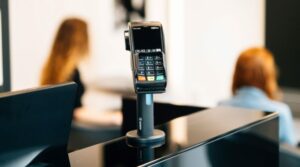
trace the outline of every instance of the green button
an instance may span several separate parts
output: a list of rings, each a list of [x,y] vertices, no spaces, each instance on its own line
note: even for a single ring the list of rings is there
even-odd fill
[[[160,75],[156,77],[156,79],[157,81],[164,80],[164,76],[162,75]]]

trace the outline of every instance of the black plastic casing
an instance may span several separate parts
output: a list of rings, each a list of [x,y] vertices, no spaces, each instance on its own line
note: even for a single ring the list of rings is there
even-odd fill
[[[126,49],[127,50],[131,52],[131,65],[132,69],[134,86],[136,94],[137,93],[164,93],[166,88],[167,82],[167,81],[166,60],[164,36],[162,24],[158,22],[129,22],[128,25],[128,30],[124,32]],[[137,75],[139,55],[143,54],[147,54],[147,52],[139,53],[137,53],[134,42],[134,38],[135,38],[133,31],[134,28],[148,28],[150,27],[159,27],[160,33],[160,38],[161,44],[160,49],[160,53],[162,56],[164,71],[164,75],[165,79],[162,81],[138,81],[137,79],[138,73]],[[145,50],[149,50],[146,47]]]

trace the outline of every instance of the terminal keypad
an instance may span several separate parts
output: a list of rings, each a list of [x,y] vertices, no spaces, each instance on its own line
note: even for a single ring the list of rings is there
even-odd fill
[[[143,53],[139,54],[137,75],[138,75],[137,79],[140,81],[164,81],[165,79],[165,70],[163,64],[163,58],[161,53]]]

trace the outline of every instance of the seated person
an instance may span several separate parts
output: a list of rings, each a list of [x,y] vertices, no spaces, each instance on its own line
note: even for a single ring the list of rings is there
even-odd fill
[[[232,92],[234,96],[229,100],[220,102],[220,105],[234,106],[253,109],[257,109],[265,111],[274,111],[278,112],[279,116],[279,138],[281,143],[287,143],[292,145],[296,144],[293,128],[293,122],[292,115],[290,109],[287,105],[283,103],[278,101],[279,92],[278,91],[278,87],[276,79],[276,72],[274,59],[272,53],[268,50],[264,48],[250,48],[241,53],[237,61],[233,78],[232,88]]]
[[[84,58],[88,56],[89,50],[89,42],[88,38],[87,25],[85,21],[76,18],[72,18],[64,21],[60,26],[57,33],[50,53],[47,61],[43,69],[40,82],[41,85],[57,84],[69,81],[75,81],[78,85],[77,95],[75,105],[76,109],[77,108],[82,106],[81,99],[84,93],[85,89],[81,81],[79,72],[77,67],[80,61]]]
[[[80,19],[76,18],[69,18],[62,22],[55,37],[53,45],[51,51],[42,71],[40,83],[41,85],[45,85],[56,84],[71,81],[75,81],[78,85],[77,95],[76,97],[74,118],[83,122],[95,124],[109,124],[120,125],[122,120],[122,116],[120,112],[101,112],[93,111],[82,106],[81,100],[83,95],[85,91],[85,88],[81,80],[80,75],[78,68],[80,62],[85,58],[89,57],[89,44],[88,27],[86,22]]]

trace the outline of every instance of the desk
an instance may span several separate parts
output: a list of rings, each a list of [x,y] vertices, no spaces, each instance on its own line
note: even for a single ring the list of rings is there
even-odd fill
[[[182,166],[186,167],[191,166],[217,167],[221,166],[223,167],[252,166],[250,167],[270,166],[274,167],[278,166],[278,153],[279,149],[278,142],[278,117],[276,113],[267,113],[259,111],[234,108],[228,108],[220,107],[212,109],[208,109],[175,119],[156,127],[166,132],[166,141],[163,146],[154,148],[135,148],[127,145],[125,136],[105,143],[92,146],[84,149],[69,153],[69,159],[71,167],[85,166],[94,167],[110,166],[108,167],[131,166]]]

